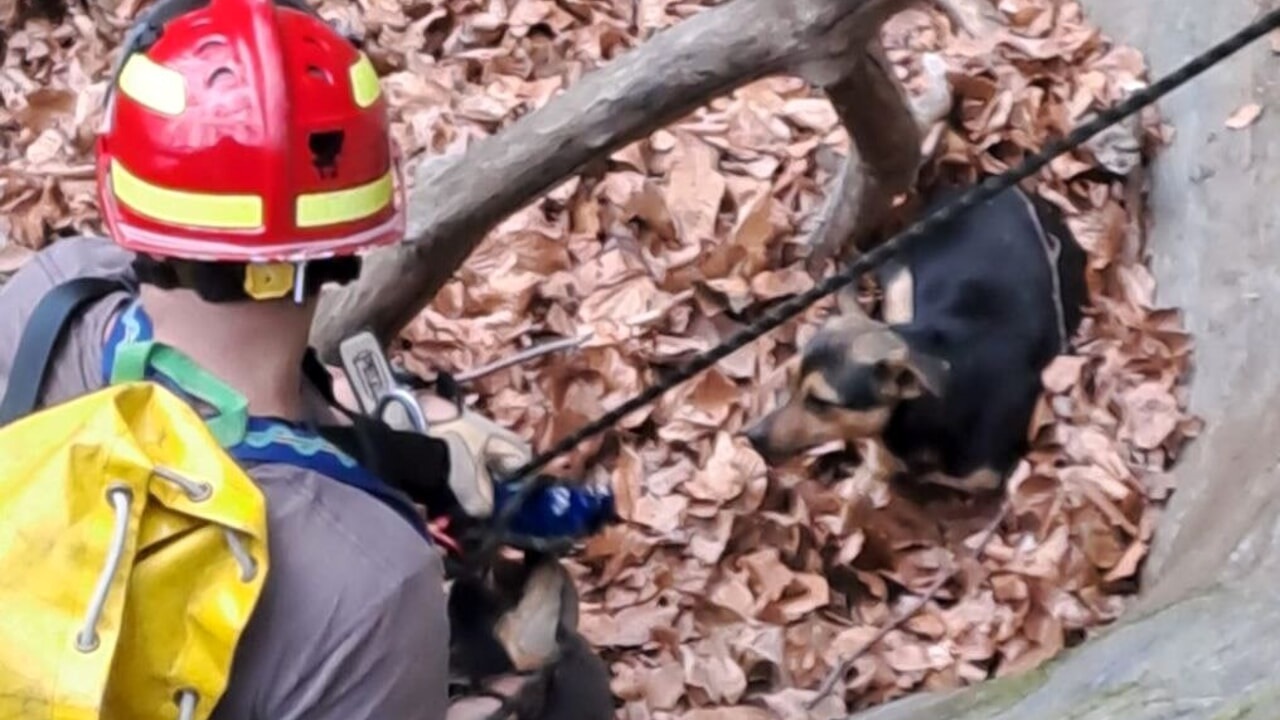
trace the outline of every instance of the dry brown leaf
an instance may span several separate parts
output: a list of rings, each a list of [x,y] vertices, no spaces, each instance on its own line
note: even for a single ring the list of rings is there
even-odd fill
[[[13,243],[2,243],[0,247],[0,273],[13,273],[19,269],[34,255],[34,251],[29,248]],[[0,241],[4,236],[0,234]]]
[[[1147,543],[1139,541],[1133,543],[1127,548],[1122,556],[1105,576],[1105,581],[1112,582],[1132,576],[1136,571],[1139,564],[1146,556],[1149,550]]]
[[[660,533],[670,533],[676,530],[682,523],[682,517],[689,503],[688,498],[672,495],[662,496],[646,495],[634,500],[633,521],[639,524],[644,525]]]
[[[765,464],[759,455],[751,449],[745,439],[732,437],[727,432],[721,432],[716,435],[714,448],[704,467],[683,487],[692,498],[722,502],[731,500],[741,494],[750,481],[765,475]]]
[[[1146,450],[1154,449],[1162,444],[1176,428],[1182,418],[1182,414],[1174,397],[1160,383],[1146,382],[1129,391],[1121,397],[1126,408],[1125,419],[1126,430],[1131,436],[1136,447]]]
[[[637,499],[644,493],[643,462],[640,456],[634,449],[624,448],[614,468],[610,485],[615,497],[615,509],[621,518],[635,522],[635,508]]]
[[[748,619],[754,616],[754,609],[755,599],[745,581],[735,576],[730,576],[717,583],[708,598],[711,603],[734,612],[742,619]]]
[[[776,605],[777,610],[786,622],[796,621],[814,612],[827,604],[830,600],[830,590],[826,577],[814,574],[797,574],[792,577],[791,583],[784,593],[783,597]]]
[[[689,540],[689,555],[708,565],[715,565],[721,560],[730,540],[735,520],[733,513],[717,512],[712,521],[712,529],[699,531]]]
[[[754,277],[751,282],[751,290],[758,298],[767,300],[789,295],[802,293],[812,288],[814,284],[812,277],[807,273],[797,268],[791,268],[779,271],[766,271]]]
[[[774,548],[765,548],[740,558],[739,562],[748,572],[752,579],[752,585],[759,601],[766,604],[776,602],[791,584],[794,574],[782,563],[778,550]]]
[[[835,695],[828,695],[819,699],[816,705],[810,709],[810,704],[815,698],[816,692],[794,688],[789,688],[780,692],[761,695],[760,699],[765,703],[774,719],[781,718],[800,720],[845,720],[850,713],[844,701]]]
[[[831,103],[824,98],[797,98],[787,101],[782,109],[782,114],[790,120],[808,129],[823,133],[828,132],[838,124],[839,119]]]
[[[680,716],[681,720],[774,720],[773,716],[764,710],[756,707],[738,705],[740,706],[727,706],[715,708],[702,708],[685,713]]]
[[[839,550],[834,559],[834,564],[838,566],[851,564],[861,553],[866,544],[866,537],[862,530],[857,529],[841,541]]]
[[[1089,361],[1088,356],[1079,356],[1063,355],[1057,357],[1047,366],[1042,374],[1042,380],[1047,391],[1053,393],[1064,393],[1079,382],[1082,371]]]
[[[746,265],[743,269],[750,276],[765,270],[768,259],[768,244],[782,229],[774,216],[775,202],[771,192],[766,191],[755,194],[746,206],[733,230],[732,237],[733,245],[744,248]]]
[[[580,623],[581,633],[594,645],[604,647],[636,647],[650,642],[655,631],[661,628],[670,627],[678,612],[678,608],[653,601],[644,605],[627,608],[616,612],[608,616],[589,613],[583,613]]]
[[[1245,128],[1251,125],[1259,119],[1263,111],[1263,107],[1257,103],[1247,103],[1234,110],[1225,122],[1226,127],[1230,129],[1237,130]]]
[[[668,662],[648,674],[643,681],[643,691],[648,707],[659,710],[666,710],[673,709],[684,694],[684,670],[680,664],[673,662]]]
[[[715,150],[694,136],[680,132],[677,136],[678,145],[672,150],[675,156],[666,191],[667,204],[679,230],[681,238],[685,242],[697,243],[715,240],[716,221],[726,185],[724,180],[717,171],[717,154]]]
[[[925,648],[919,645],[911,644],[904,644],[885,652],[884,657],[889,666],[898,672],[914,673],[923,671],[934,667]]]
[[[935,640],[941,639],[946,633],[947,628],[943,620],[936,615],[925,612],[921,612],[908,620],[905,627],[918,635]]]
[[[747,679],[740,666],[731,657],[727,646],[722,642],[714,640],[699,642],[697,654],[689,645],[680,647],[686,684],[701,691],[710,702],[736,703],[742,698],[747,686]]]

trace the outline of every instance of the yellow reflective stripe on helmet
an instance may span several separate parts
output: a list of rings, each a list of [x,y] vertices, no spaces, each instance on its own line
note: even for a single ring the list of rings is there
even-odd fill
[[[366,108],[372,105],[379,98],[381,91],[379,81],[375,70],[366,54],[360,52],[358,60],[348,69],[355,103],[362,108]]]
[[[186,109],[186,90],[184,78],[179,72],[156,63],[142,53],[136,53],[130,56],[121,72],[118,83],[119,90],[143,106],[160,113],[170,115],[179,115]]]
[[[393,179],[391,171],[379,179],[367,184],[342,190],[298,196],[296,224],[300,227],[315,227],[353,221],[376,214],[392,202]]]
[[[112,159],[111,178],[113,193],[120,202],[135,212],[163,222],[199,227],[223,229],[252,229],[263,225],[263,199],[253,195],[220,195],[189,192],[165,188],[152,184],[132,174],[117,160]]]

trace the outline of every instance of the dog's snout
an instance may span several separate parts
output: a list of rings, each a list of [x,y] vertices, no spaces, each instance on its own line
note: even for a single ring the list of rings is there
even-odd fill
[[[774,434],[775,429],[772,425],[772,416],[768,416],[747,429],[743,432],[752,447],[761,457],[767,463],[771,465],[776,464],[784,460],[787,454],[779,447]]]

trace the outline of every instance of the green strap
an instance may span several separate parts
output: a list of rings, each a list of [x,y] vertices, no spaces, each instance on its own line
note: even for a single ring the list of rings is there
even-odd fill
[[[207,427],[224,449],[240,444],[246,435],[248,419],[248,403],[245,397],[199,366],[187,356],[170,346],[153,341],[122,344],[117,347],[110,379],[111,384],[144,380],[148,365],[175,383],[185,392],[214,408],[218,414],[206,419]]]

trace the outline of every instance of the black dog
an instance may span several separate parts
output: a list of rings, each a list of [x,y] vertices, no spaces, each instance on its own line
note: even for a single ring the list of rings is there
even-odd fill
[[[1028,449],[1027,436],[1032,413],[1042,389],[1041,372],[1056,355],[1067,352],[1087,304],[1086,255],[1054,206],[1015,187],[970,210],[932,232],[905,243],[895,260],[874,272],[884,295],[881,323],[868,318],[850,295],[841,297],[841,314],[831,318],[804,349],[789,399],[746,431],[753,445],[770,462],[780,462],[805,449],[828,441],[880,437],[913,479],[973,492],[998,489]],[[960,195],[961,189],[947,188],[932,194],[927,213]]]

